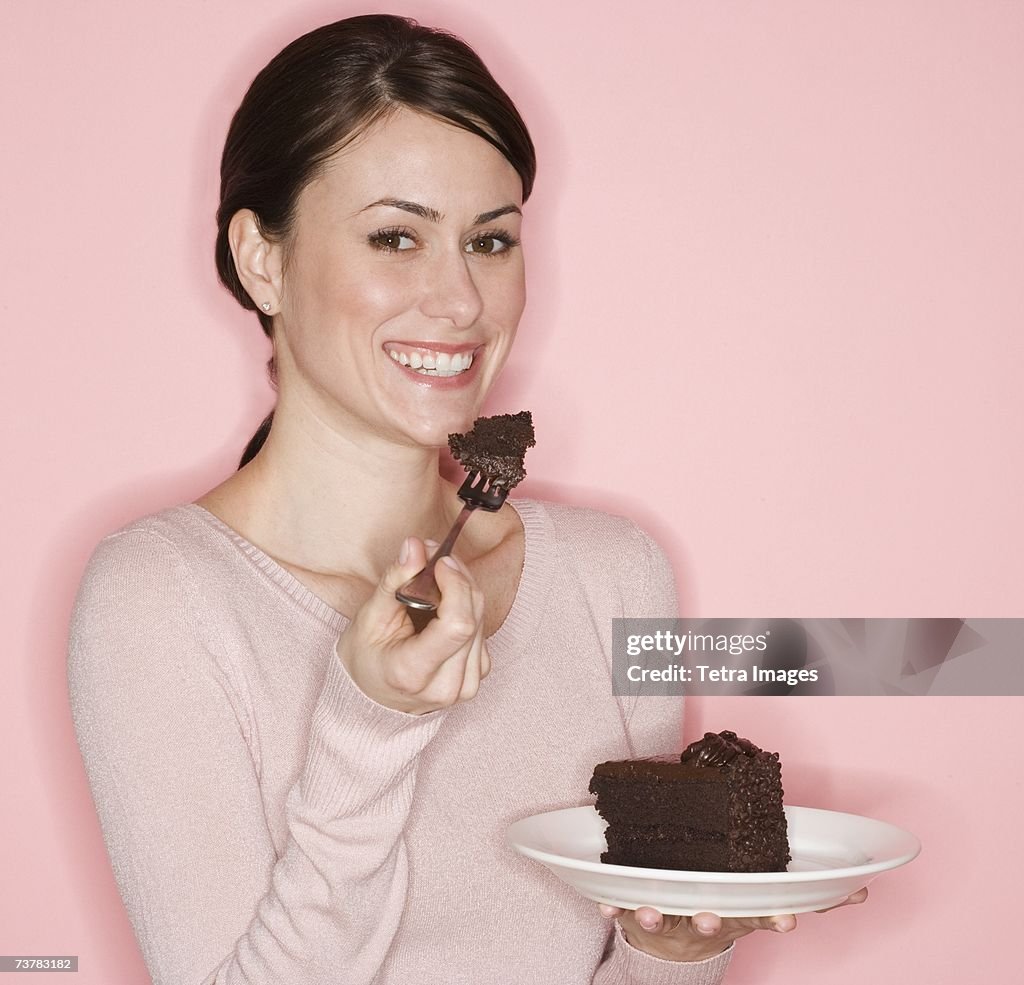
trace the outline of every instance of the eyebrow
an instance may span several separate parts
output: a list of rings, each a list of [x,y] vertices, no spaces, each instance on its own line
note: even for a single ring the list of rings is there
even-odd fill
[[[441,223],[444,218],[443,214],[432,208],[413,202],[392,198],[384,198],[369,204],[359,212],[364,212],[370,209],[382,206],[396,208],[410,213],[435,223]],[[501,216],[508,214],[522,214],[520,208],[514,204],[509,204],[477,215],[473,221],[473,225],[488,223]]]

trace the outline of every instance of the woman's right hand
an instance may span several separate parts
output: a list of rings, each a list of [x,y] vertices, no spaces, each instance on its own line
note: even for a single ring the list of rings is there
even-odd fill
[[[490,661],[483,635],[484,598],[466,567],[454,558],[445,558],[435,567],[435,576],[442,598],[435,617],[417,634],[406,607],[395,599],[395,592],[425,566],[427,559],[425,543],[411,536],[403,544],[398,560],[386,570],[372,596],[363,604],[337,642],[337,652],[353,681],[370,699],[395,710],[418,715],[444,708],[473,698],[490,669]]]

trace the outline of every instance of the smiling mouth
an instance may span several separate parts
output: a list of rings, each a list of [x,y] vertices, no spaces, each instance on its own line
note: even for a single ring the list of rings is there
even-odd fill
[[[433,377],[453,377],[465,372],[472,366],[474,358],[474,350],[470,349],[460,352],[451,353],[438,351],[422,347],[404,347],[396,344],[388,343],[383,347],[393,360],[421,375]]]

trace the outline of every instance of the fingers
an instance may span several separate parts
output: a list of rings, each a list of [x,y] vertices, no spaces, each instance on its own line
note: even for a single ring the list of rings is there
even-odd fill
[[[788,933],[797,928],[797,918],[791,914],[757,917],[723,918],[711,912],[700,912],[690,918],[691,928],[698,936],[711,937],[722,936],[734,939],[756,930],[765,930],[780,933]]]
[[[844,900],[832,906],[820,910],[814,911],[820,913],[825,913],[843,906],[862,903],[868,898],[868,891],[867,887],[862,887],[861,889],[853,893]]]
[[[761,917],[737,918],[723,918],[711,912],[701,912],[689,917],[665,915],[653,907],[638,907],[634,912],[605,904],[598,904],[599,912],[606,918],[622,917],[623,921],[633,923],[647,934],[678,937],[689,936],[708,940],[719,939],[729,942],[757,930],[767,930],[779,933],[789,933],[797,928],[797,919],[795,915],[789,914]]]
[[[701,936],[711,938],[716,936],[721,932],[723,925],[723,919],[716,914],[708,912],[701,912],[690,918],[691,928],[693,932]]]
[[[604,916],[619,915],[619,922],[627,941],[634,946],[654,956],[673,961],[698,961],[719,954],[736,939],[752,931],[734,926],[734,921],[724,921],[716,915],[708,913],[698,914],[692,917],[685,916],[663,915],[653,907],[639,907],[635,912],[603,905],[600,910]]]
[[[435,578],[441,593],[441,601],[438,610],[439,620],[445,623],[448,637],[468,644],[475,635],[483,614],[483,594],[477,589],[467,568],[454,557],[448,556],[441,559],[435,567]]]
[[[635,911],[634,916],[636,921],[642,929],[649,933],[659,933],[667,929],[672,929],[679,919],[664,915],[652,907],[640,907]],[[676,921],[670,927],[669,925],[672,920]]]
[[[666,915],[651,907],[640,907],[635,912],[635,918],[640,927],[648,933],[657,934],[671,934],[680,929],[700,937],[713,938],[721,934],[727,922],[715,913],[702,912],[689,917]],[[727,921],[735,927],[739,927],[738,921]],[[748,932],[748,927],[743,927],[743,932]],[[749,931],[759,928],[749,927]]]
[[[441,601],[435,618],[416,636],[406,641],[396,654],[397,679],[412,687],[419,698],[435,708],[443,707],[475,697],[490,662],[483,636],[484,600],[467,567],[455,558],[446,557],[439,560],[435,568],[435,578],[441,593]]]
[[[476,695],[481,682],[490,670],[490,659],[483,633],[483,613],[481,610],[477,626],[477,630],[473,640],[470,645],[468,654],[463,671],[463,683],[458,700],[462,701],[469,700]]]
[[[780,913],[773,916],[748,916],[724,918],[715,913],[701,912],[688,917],[668,916],[649,906],[641,906],[632,911],[600,902],[597,907],[601,915],[608,919],[623,917],[624,921],[634,924],[647,934],[656,935],[677,935],[687,933],[710,940],[719,937],[725,940],[733,940],[756,931],[771,931],[776,934],[790,934],[797,929],[797,916],[792,913]],[[867,887],[850,894],[843,902],[815,911],[821,913],[862,902],[867,899]]]
[[[793,913],[761,917],[733,918],[724,919],[713,913],[707,912],[698,913],[688,918],[682,918],[663,915],[653,907],[639,907],[634,912],[606,904],[598,904],[599,912],[606,918],[621,917],[630,913],[638,926],[648,933],[659,934],[673,932],[680,923],[688,919],[690,931],[701,936],[713,937],[720,934],[730,935],[738,931],[744,933],[760,930],[767,930],[779,933],[788,933],[796,929],[798,924],[797,918]],[[838,904],[815,912],[822,913],[848,905],[863,903],[868,898],[868,890],[865,886]]]
[[[457,701],[469,700],[476,695],[482,680],[490,669],[490,660],[483,634],[484,614],[484,598],[466,566],[457,559],[449,557],[442,562],[446,569],[437,580],[442,592],[442,602],[438,612],[442,627],[447,627],[451,643],[461,643],[447,661],[443,670],[459,688]],[[464,640],[467,632],[471,632],[470,638]]]
[[[630,911],[607,904],[598,904],[598,908],[601,915],[607,918],[611,918],[627,916],[647,933],[655,934],[674,931],[684,921],[696,919],[670,915],[665,915],[653,907],[640,907],[634,911]],[[705,919],[704,924],[708,929],[707,933],[712,934],[721,927],[721,919],[712,914],[701,914]]]

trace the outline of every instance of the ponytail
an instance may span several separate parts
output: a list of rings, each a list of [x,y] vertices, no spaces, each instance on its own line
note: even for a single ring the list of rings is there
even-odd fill
[[[272,424],[274,412],[272,410],[263,421],[247,445],[240,460],[238,468],[240,469],[246,465],[259,452],[266,440]]]

